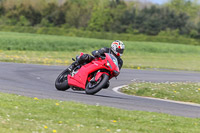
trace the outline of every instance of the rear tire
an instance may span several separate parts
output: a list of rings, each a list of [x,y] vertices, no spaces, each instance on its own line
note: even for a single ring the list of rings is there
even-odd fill
[[[93,95],[101,90],[105,85],[109,79],[109,76],[107,74],[103,74],[100,78],[99,80],[101,81],[97,81],[95,85],[94,85],[90,82],[88,82],[88,83],[85,90],[86,91],[86,95],[87,94]]]
[[[57,78],[55,82],[55,86],[57,90],[62,91],[64,91],[70,88],[68,85],[67,75],[70,74],[67,69],[63,71]]]

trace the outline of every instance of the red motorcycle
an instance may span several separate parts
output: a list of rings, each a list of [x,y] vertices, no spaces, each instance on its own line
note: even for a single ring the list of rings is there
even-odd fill
[[[85,91],[87,94],[91,94],[92,95],[98,92],[103,88],[107,88],[108,87],[107,84],[110,79],[119,75],[120,71],[119,72],[118,62],[117,58],[111,54],[107,53],[105,53],[105,57],[98,57],[93,59],[90,63],[80,66],[80,65],[74,68],[75,69],[71,72],[70,73],[67,69],[62,72],[57,78],[55,82],[55,87],[60,91],[64,91],[70,88],[71,88],[74,90],[80,90],[78,91],[85,90]],[[75,61],[75,59],[73,59],[71,60]],[[83,54],[82,52],[80,56]],[[78,58],[77,56],[76,60]]]

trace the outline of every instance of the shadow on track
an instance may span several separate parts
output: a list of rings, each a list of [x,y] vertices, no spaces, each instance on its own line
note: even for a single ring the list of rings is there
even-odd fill
[[[101,95],[97,94],[93,95],[89,95],[85,93],[83,92],[85,91],[66,91],[67,93],[71,93],[76,94],[83,95],[91,97],[103,97],[113,99],[119,99],[130,100],[130,98],[124,98],[115,96],[105,95]]]

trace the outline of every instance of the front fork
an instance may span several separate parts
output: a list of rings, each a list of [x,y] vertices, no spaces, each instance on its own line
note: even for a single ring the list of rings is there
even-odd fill
[[[108,75],[109,77],[109,74],[105,72],[100,72],[99,70],[96,74],[95,79],[95,81],[99,81],[97,80],[104,74]]]

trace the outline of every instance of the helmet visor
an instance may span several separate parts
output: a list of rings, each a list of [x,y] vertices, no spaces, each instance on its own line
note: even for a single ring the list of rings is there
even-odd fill
[[[116,50],[118,53],[123,54],[124,49],[121,49],[117,48]]]

